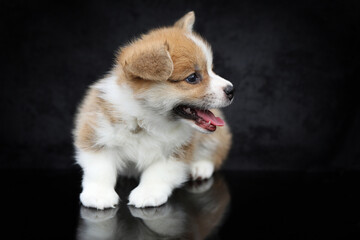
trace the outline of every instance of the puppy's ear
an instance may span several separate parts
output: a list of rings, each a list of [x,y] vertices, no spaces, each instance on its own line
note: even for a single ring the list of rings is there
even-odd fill
[[[189,32],[191,32],[192,31],[195,20],[195,15],[194,11],[191,11],[189,12],[177,21],[173,26],[181,28]]]
[[[140,78],[148,80],[163,81],[169,79],[173,71],[173,63],[169,53],[169,46],[167,42],[161,43],[155,43],[151,42],[145,43],[139,42],[129,46],[123,50],[120,56],[120,62],[123,67],[124,71]]]

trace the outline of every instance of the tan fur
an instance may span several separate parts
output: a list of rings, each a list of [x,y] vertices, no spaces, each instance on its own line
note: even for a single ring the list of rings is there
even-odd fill
[[[194,136],[190,142],[186,145],[179,149],[174,153],[174,157],[178,158],[182,161],[189,163],[194,160],[199,160],[194,158],[194,149],[200,145],[207,140],[211,139],[216,141],[220,143],[217,147],[213,152],[211,161],[214,163],[215,169],[219,169],[223,163],[227,156],[231,147],[232,139],[232,135],[229,127],[226,125],[222,127],[217,127],[217,129],[214,133],[210,134],[203,134],[199,132],[195,132]],[[217,116],[218,116],[225,120],[222,112],[218,109],[212,109],[211,111]]]
[[[141,93],[155,84],[166,84],[168,89],[176,93],[185,94],[184,98],[192,99],[203,98],[209,82],[209,78],[206,66],[206,59],[201,49],[190,39],[184,34],[185,30],[177,27],[162,28],[151,31],[149,34],[143,36],[138,40],[123,48],[119,53],[117,60],[117,64],[116,71],[125,73],[125,77],[119,81],[125,81],[132,88],[135,93]],[[184,79],[195,72],[201,75],[202,79],[201,84],[191,85],[185,82]],[[159,74],[158,78],[155,74]],[[172,57],[169,60],[168,56]],[[171,75],[167,75],[171,72]]]
[[[131,87],[136,97],[137,95],[158,84],[166,86],[167,91],[176,95],[182,95],[184,99],[191,99],[191,100],[204,98],[209,84],[209,77],[207,72],[206,59],[201,49],[190,39],[185,34],[191,30],[195,20],[194,13],[190,12],[175,23],[172,27],[156,29],[152,31],[126,46],[121,49],[116,59],[116,63],[113,72],[118,76],[118,84],[125,83]],[[88,92],[83,102],[79,108],[74,133],[76,146],[81,149],[93,151],[97,151],[104,147],[96,145],[97,137],[94,129],[97,125],[97,114],[101,114],[107,118],[112,124],[121,124],[122,121],[118,113],[114,114],[113,106],[109,103],[99,97],[99,91],[91,88]],[[231,136],[228,126],[224,127],[218,127],[214,133],[205,135],[201,133],[197,132],[191,142],[174,152],[174,156],[180,158],[186,162],[191,162],[195,146],[206,138],[214,138],[221,142],[213,155],[213,161],[218,169],[228,153],[231,143]],[[202,76],[202,80],[199,84],[191,85],[184,81],[185,78],[195,72]],[[214,114],[222,117],[220,110],[213,110]],[[139,128],[133,131],[135,135],[143,129]]]
[[[174,26],[180,28],[189,32],[191,32],[195,21],[195,15],[193,11],[191,11],[184,16],[175,23]]]
[[[201,137],[207,137],[217,139],[220,144],[218,146],[213,155],[213,160],[215,165],[215,169],[219,169],[226,158],[230,149],[232,141],[232,135],[228,126],[229,125],[226,125],[222,127],[218,127],[216,131],[212,134],[208,136],[204,136],[204,135]],[[225,120],[225,119],[221,111],[217,109],[212,109],[211,111],[217,116],[218,116]]]
[[[179,160],[184,162],[189,163],[193,160],[193,156],[195,144],[195,138],[193,138],[193,140],[187,144],[182,146],[182,147],[178,149],[174,152],[173,157]]]
[[[157,41],[138,41],[123,49],[121,53],[119,58],[119,62],[122,66],[125,72],[131,75],[147,80],[153,80],[160,81],[167,80],[171,76],[173,69],[173,64],[168,51],[168,46],[166,41],[161,42]]]
[[[97,126],[97,118],[99,114],[106,117],[112,124],[121,123],[121,119],[120,119],[113,115],[114,110],[110,103],[107,102],[100,97],[100,92],[94,88],[90,88],[87,93],[82,104],[80,106],[78,110],[78,114],[76,117],[76,126],[73,132],[75,139],[75,144],[78,148],[86,150],[97,151],[104,147],[97,145],[97,138],[95,130]]]
[[[76,117],[76,124],[75,128],[73,132],[75,140],[75,144],[77,148],[96,151],[100,149],[96,145],[96,136],[94,128],[96,127],[96,113],[99,108],[97,101],[97,93],[94,89],[89,89],[86,96],[83,101],[78,110],[78,114]]]

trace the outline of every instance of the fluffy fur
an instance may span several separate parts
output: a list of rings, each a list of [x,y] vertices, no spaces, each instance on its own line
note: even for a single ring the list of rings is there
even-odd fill
[[[108,75],[91,86],[78,110],[74,132],[74,139],[76,150],[76,160],[83,169],[84,174],[82,184],[83,190],[79,198],[84,206],[100,209],[114,207],[120,200],[114,189],[118,174],[133,177],[140,177],[140,184],[129,195],[129,204],[138,207],[158,206],[166,202],[174,188],[178,187],[187,180],[189,175],[194,179],[205,179],[210,178],[214,170],[219,168],[226,156],[231,144],[231,135],[227,126],[219,127],[211,134],[202,134],[213,132],[200,126],[190,119],[179,117],[174,110],[177,106],[188,105],[200,109],[209,109],[225,107],[231,103],[232,99],[224,90],[227,86],[233,88],[231,83],[212,72],[212,53],[208,43],[192,31],[195,17],[191,11],[172,26],[151,31],[121,49],[118,54],[114,68]],[[184,80],[195,71],[202,79],[194,85]],[[212,113],[222,117],[221,111],[214,109]]]

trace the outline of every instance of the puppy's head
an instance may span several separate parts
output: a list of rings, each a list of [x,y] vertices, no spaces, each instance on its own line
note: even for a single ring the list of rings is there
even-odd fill
[[[122,48],[117,59],[117,65],[121,67],[126,76],[126,83],[133,89],[135,97],[142,102],[144,107],[154,111],[155,114],[164,115],[171,118],[174,121],[183,121],[200,131],[207,133],[215,131],[217,126],[223,126],[224,122],[221,118],[214,116],[209,109],[225,107],[231,103],[233,98],[233,85],[228,81],[214,73],[212,69],[212,52],[208,43],[192,30],[195,19],[194,12],[189,12],[175,23],[173,26],[154,30],[144,35],[139,39]]]

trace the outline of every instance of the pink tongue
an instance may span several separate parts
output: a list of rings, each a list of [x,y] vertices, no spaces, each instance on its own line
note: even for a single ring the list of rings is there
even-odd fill
[[[224,126],[225,124],[225,122],[219,117],[215,117],[213,113],[211,111],[207,110],[204,111],[202,110],[195,109],[198,116],[205,120],[207,122],[211,121],[210,122],[211,124],[217,126]]]

